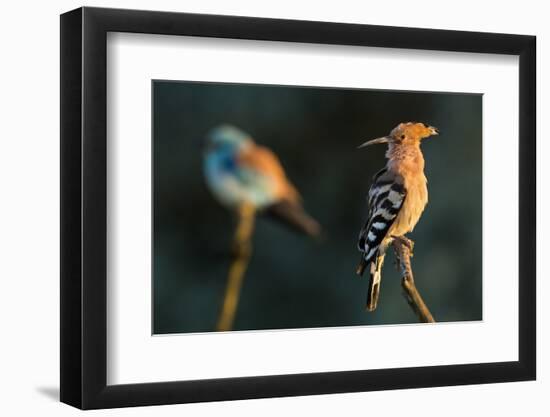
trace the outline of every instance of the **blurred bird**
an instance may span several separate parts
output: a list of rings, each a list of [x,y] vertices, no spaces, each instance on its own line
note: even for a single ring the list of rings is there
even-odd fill
[[[358,249],[362,252],[362,259],[356,271],[360,276],[367,267],[370,276],[366,310],[372,311],[376,308],[380,289],[381,270],[386,250],[394,239],[398,239],[408,246],[412,251],[412,242],[404,236],[407,232],[411,232],[417,223],[428,201],[427,180],[424,173],[424,159],[420,147],[421,140],[428,137],[439,133],[437,128],[421,123],[408,122],[400,124],[391,131],[389,135],[365,142],[359,148],[375,144],[388,144],[388,149],[386,153],[387,165],[375,175],[368,196],[368,218],[359,235]]]
[[[299,193],[287,178],[279,160],[273,152],[267,148],[257,145],[249,135],[238,128],[228,125],[222,125],[211,130],[207,137],[207,146],[204,159],[204,170],[207,183],[214,196],[225,206],[231,209],[237,210],[245,204],[251,205],[257,211],[264,211],[297,230],[311,236],[319,236],[321,229],[318,223],[307,214],[302,207]]]

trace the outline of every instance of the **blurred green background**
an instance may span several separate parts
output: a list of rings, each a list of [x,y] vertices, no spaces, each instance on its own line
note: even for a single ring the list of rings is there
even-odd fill
[[[153,81],[154,216],[153,319],[155,334],[214,331],[224,294],[235,218],[210,195],[202,174],[202,147],[206,131],[225,122],[249,132],[257,143],[270,147],[279,157],[290,179],[301,192],[306,210],[322,224],[328,238],[318,244],[270,219],[260,216],[256,224],[253,254],[246,275],[234,326],[234,330],[415,323],[416,319],[401,293],[400,277],[394,265],[393,252],[386,258],[378,308],[373,314],[365,311],[367,280],[354,275],[359,256],[356,248],[358,233],[367,215],[366,196],[373,174],[384,166],[385,145],[359,150],[357,146],[365,140],[385,135],[400,122],[419,121],[439,127],[441,134],[423,142],[430,202],[411,237],[416,243],[413,264],[417,286],[437,321],[482,320],[482,95],[349,89],[340,89],[164,81]]]

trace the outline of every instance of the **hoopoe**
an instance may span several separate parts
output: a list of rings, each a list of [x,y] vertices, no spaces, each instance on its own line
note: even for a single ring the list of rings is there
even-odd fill
[[[265,147],[257,145],[249,135],[236,127],[228,125],[223,125],[213,129],[207,136],[207,143],[204,159],[204,170],[207,183],[214,196],[226,207],[237,210],[244,204],[249,204],[257,211],[264,211],[294,228],[311,236],[319,236],[321,229],[319,224],[304,211],[298,191],[289,181],[279,160],[273,152]]]
[[[356,271],[360,276],[367,267],[369,275],[369,286],[366,306],[367,310],[372,311],[376,308],[380,289],[381,271],[386,250],[395,238],[410,246],[410,242],[404,235],[414,229],[428,201],[427,180],[424,173],[424,159],[420,147],[421,140],[428,137],[439,133],[437,128],[421,123],[408,122],[400,124],[391,131],[389,135],[365,142],[359,148],[375,144],[389,144],[386,154],[387,162],[386,166],[375,175],[368,194],[368,218],[359,235],[358,248],[362,253],[360,263]]]

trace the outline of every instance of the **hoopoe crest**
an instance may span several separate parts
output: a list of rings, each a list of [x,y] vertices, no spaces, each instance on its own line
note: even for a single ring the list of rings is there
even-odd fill
[[[385,254],[387,248],[395,238],[404,238],[405,234],[412,231],[417,223],[428,201],[427,180],[424,173],[424,159],[420,147],[421,141],[428,137],[439,133],[437,128],[421,123],[408,122],[400,124],[391,131],[389,135],[365,142],[360,148],[376,144],[388,144],[386,155],[387,161],[386,166],[375,175],[368,194],[368,217],[359,235],[358,248],[362,253],[362,259],[357,271],[360,275],[367,268],[369,275],[369,288],[367,298],[367,310],[372,311],[376,308],[380,289],[381,271]]]

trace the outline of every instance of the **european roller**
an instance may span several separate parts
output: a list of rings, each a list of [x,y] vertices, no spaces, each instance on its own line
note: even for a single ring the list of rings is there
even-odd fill
[[[216,199],[224,206],[232,210],[237,210],[245,204],[250,205],[257,211],[264,211],[283,221],[290,226],[299,231],[311,236],[318,236],[320,232],[320,225],[306,213],[302,206],[300,196],[296,188],[289,180],[277,156],[269,149],[255,143],[251,136],[236,127],[228,125],[222,125],[211,130],[207,136],[207,142],[204,157],[204,171],[207,184]]]

